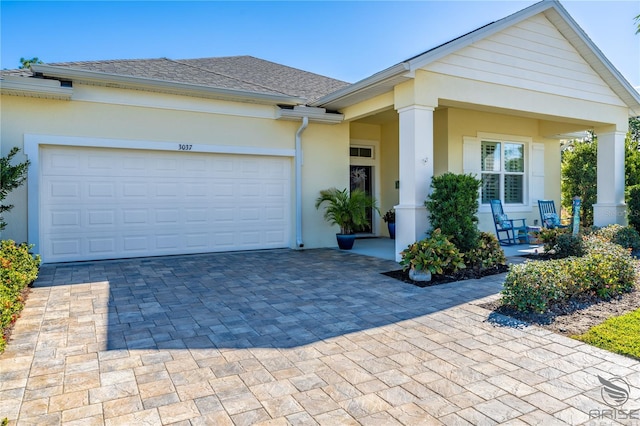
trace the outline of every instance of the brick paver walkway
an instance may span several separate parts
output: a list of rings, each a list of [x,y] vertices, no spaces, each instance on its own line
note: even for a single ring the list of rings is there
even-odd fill
[[[598,375],[609,380],[618,376],[630,385],[630,400],[621,407],[627,411],[640,408],[640,363],[534,327],[519,327],[475,305],[483,297],[496,297],[503,275],[421,289],[379,274],[398,267],[395,263],[333,250],[284,251],[220,254],[44,266],[5,353],[0,356],[0,420],[6,416],[12,424],[205,424],[209,425],[362,424],[366,425],[463,424],[583,424],[602,411],[607,417],[601,424],[618,424],[610,418],[615,413],[620,424],[637,424],[640,420],[625,420],[604,403]]]

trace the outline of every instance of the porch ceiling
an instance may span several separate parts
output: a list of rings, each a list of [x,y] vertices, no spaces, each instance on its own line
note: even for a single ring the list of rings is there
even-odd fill
[[[439,107],[445,107],[486,112],[504,115],[508,115],[539,120],[542,136],[552,139],[564,139],[568,137],[575,137],[575,135],[568,135],[574,133],[605,126],[610,125],[610,123],[581,120],[573,118],[560,116],[543,114],[525,111],[503,108],[487,105],[474,104],[451,100],[439,99]],[[547,133],[543,129],[548,129]]]
[[[493,113],[497,114],[536,119],[540,121],[540,129],[543,136],[552,139],[569,139],[577,138],[579,133],[588,130],[605,126],[609,123],[599,122],[593,122],[566,117],[556,116],[502,108],[486,105],[481,105],[450,100],[440,99],[437,109],[452,108]],[[398,121],[398,114],[395,109],[391,108],[386,110],[379,112],[354,120],[354,122],[367,124],[382,125],[387,124],[391,122]]]
[[[379,125],[386,124],[390,122],[398,121],[398,114],[395,109],[391,108],[392,109],[385,110],[381,112],[375,113],[371,115],[354,120],[354,122],[369,124],[375,124]]]

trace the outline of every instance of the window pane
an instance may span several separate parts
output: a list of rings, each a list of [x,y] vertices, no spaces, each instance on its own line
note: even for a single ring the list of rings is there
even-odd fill
[[[482,174],[482,203],[487,204],[493,199],[500,199],[500,174]]]
[[[501,150],[499,142],[489,142],[483,141],[481,150],[482,162],[482,171],[500,171],[500,167],[501,163],[500,158],[501,155],[500,150]]]
[[[505,143],[505,172],[524,172],[524,144]]]
[[[357,157],[359,154],[359,148],[355,147],[350,147],[350,156]]]
[[[505,177],[505,187],[504,200],[505,204],[523,204],[523,175],[510,175],[506,174]]]
[[[372,158],[372,149],[368,148],[360,148],[360,153],[359,151],[360,157]]]

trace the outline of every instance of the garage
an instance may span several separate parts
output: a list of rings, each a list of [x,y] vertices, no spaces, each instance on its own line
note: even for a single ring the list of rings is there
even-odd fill
[[[39,225],[40,253],[44,262],[59,262],[277,248],[289,247],[291,222],[291,158],[279,156],[192,152],[192,145],[179,144],[176,151],[126,149],[71,146],[40,146],[39,161],[40,178]]]

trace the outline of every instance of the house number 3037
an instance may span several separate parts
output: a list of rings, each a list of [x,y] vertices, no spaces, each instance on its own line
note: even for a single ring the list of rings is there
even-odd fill
[[[192,146],[194,145],[188,144],[178,144],[178,150],[183,151],[188,151],[192,150]]]

